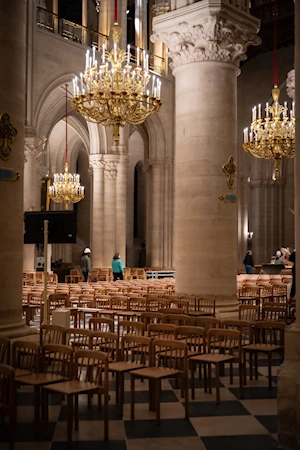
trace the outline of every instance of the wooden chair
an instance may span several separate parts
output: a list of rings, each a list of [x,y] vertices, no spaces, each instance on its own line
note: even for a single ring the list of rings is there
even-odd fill
[[[185,314],[184,309],[182,308],[158,308],[158,312],[159,312],[165,315],[178,314]]]
[[[48,421],[48,393],[59,393],[67,397],[68,413],[67,437],[69,446],[72,442],[72,436],[73,420],[75,423],[75,430],[79,429],[78,410],[78,396],[81,394],[98,394],[98,405],[101,406],[101,395],[104,395],[104,439],[108,440],[108,411],[109,391],[108,368],[108,357],[106,353],[100,351],[86,350],[79,350],[75,352],[75,357],[74,380],[67,381],[45,386],[44,389],[44,412],[45,424],[47,427]],[[75,398],[75,407],[73,404]]]
[[[274,302],[286,303],[287,301],[287,284],[283,283],[279,283],[277,284],[273,284],[272,296]]]
[[[50,344],[64,344],[64,340],[65,328],[57,325],[50,325],[44,324],[42,325],[41,326],[41,345]]]
[[[188,418],[189,416],[188,381],[188,369],[187,348],[187,344],[178,340],[164,339],[154,339],[151,346],[149,367],[134,370],[130,372],[131,380],[131,419],[134,419],[134,386],[135,378],[148,379],[150,386],[149,392],[150,396],[150,409],[154,409],[156,412],[156,419],[158,425],[160,422],[160,402],[161,380],[167,378],[178,378],[182,380],[185,400],[185,417]]]
[[[196,355],[205,353],[206,351],[205,335],[206,333],[204,328],[192,326],[178,326],[175,330],[175,338],[187,344],[187,354],[188,358]]]
[[[95,332],[91,332],[90,339],[90,349],[95,350],[101,351],[107,354],[109,362],[116,361],[119,354],[119,337],[117,333],[109,332],[93,331]]]
[[[37,432],[39,428],[40,414],[40,391],[42,387],[48,384],[56,383],[72,377],[72,365],[73,351],[72,347],[61,345],[56,345],[48,344],[42,347],[42,356],[40,370],[38,373],[32,373],[25,375],[21,375],[15,378],[16,383],[19,385],[34,386],[34,394],[35,402],[34,406],[35,412],[35,427]]]
[[[272,357],[273,352],[279,352],[283,354],[284,348],[284,333],[285,325],[284,323],[268,321],[255,322],[254,329],[254,342],[243,347],[244,364],[246,361],[246,354],[249,353],[250,371],[250,380],[252,380],[252,356],[254,353],[255,361],[255,379],[258,379],[258,353],[266,353],[268,360],[268,369],[269,389],[272,388]],[[246,385],[246,379],[244,381]]]
[[[75,350],[84,349],[89,349],[90,347],[90,341],[91,331],[89,330],[78,328],[70,328],[65,330],[65,341],[66,345],[72,346],[75,352]]]
[[[28,341],[22,340],[15,340],[12,345],[12,353],[11,357],[12,359],[12,365],[15,369],[15,377],[18,377],[22,375],[27,375],[31,373],[39,372],[40,366],[40,345],[36,343]]]
[[[144,297],[130,297],[129,299],[128,297],[127,303],[128,309],[132,311],[145,312],[148,310],[148,300]]]
[[[119,358],[119,361],[109,363],[109,371],[115,373],[116,373],[116,402],[119,401],[120,407],[120,415],[123,416],[124,394],[124,374],[126,373],[146,366],[150,351],[151,339],[143,336],[128,334],[122,337],[121,346],[121,350]]]
[[[141,322],[130,320],[118,320],[118,331],[119,339],[128,334],[143,336],[144,334],[144,324]]]
[[[165,323],[177,325],[175,326],[181,326],[185,325],[187,326],[191,324],[192,320],[193,319],[189,316],[185,314],[166,314],[164,319]]]
[[[245,285],[240,289],[239,294],[239,299],[242,304],[244,304],[257,305],[260,299],[260,287],[255,285],[249,285],[247,286]]]
[[[176,308],[183,309],[184,313],[184,314],[188,315],[189,313],[189,300],[187,299],[176,299],[174,296],[172,299],[168,298],[170,306],[170,308]]]
[[[262,308],[262,320],[265,321],[273,321],[286,323],[287,322],[288,314],[288,303],[270,302],[265,304]]]
[[[150,324],[148,327],[148,335],[150,338],[161,339],[170,339],[174,340],[175,338],[175,333],[176,325],[172,324],[159,323],[157,324]]]
[[[207,337],[208,349],[206,354],[196,356],[192,356],[189,360],[191,369],[192,394],[192,398],[195,399],[194,384],[194,371],[197,364],[202,363],[208,366],[208,378],[205,377],[205,393],[207,389],[207,380],[208,382],[209,392],[211,392],[211,365],[214,364],[216,369],[215,373],[216,379],[216,404],[220,403],[220,388],[219,384],[220,372],[220,368],[226,363],[239,362],[239,373],[241,397],[243,399],[243,367],[241,353],[241,336],[240,331],[217,328],[213,328],[207,331]]]
[[[9,339],[4,336],[0,336],[0,364],[9,364],[10,362],[10,339]]]
[[[209,299],[200,297],[196,297],[196,303],[195,312],[191,314],[194,315],[206,315],[215,317],[215,299]]]
[[[107,331],[114,332],[114,320],[109,318],[101,317],[94,317],[89,320],[89,330],[94,331]]]
[[[140,320],[144,325],[145,329],[145,333],[149,332],[148,331],[148,326],[153,323],[162,323],[164,320],[165,315],[161,313],[155,312],[144,312],[142,313],[141,314]]]
[[[204,316],[202,317],[195,317],[193,320],[195,326],[204,327],[206,332],[208,332],[209,329],[214,328],[219,328],[220,326],[220,320],[215,318],[216,317],[208,316]]]
[[[259,318],[259,306],[251,305],[246,305],[239,305],[239,320],[243,320],[251,322],[253,325]]]
[[[8,415],[10,419],[9,428],[9,449],[14,450],[15,433],[16,411],[15,388],[15,371],[13,367],[5,364],[0,364],[0,414],[5,420],[5,416]]]

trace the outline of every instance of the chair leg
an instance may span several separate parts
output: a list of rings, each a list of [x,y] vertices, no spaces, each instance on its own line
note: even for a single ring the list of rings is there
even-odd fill
[[[272,360],[271,362],[272,355],[270,351],[268,354],[268,383],[269,381],[268,386],[270,390],[272,387]]]
[[[44,436],[46,437],[48,433],[48,422],[49,418],[48,403],[48,393],[44,388],[43,391],[43,401],[44,415],[43,413],[44,419]]]
[[[239,373],[240,389],[240,396],[242,400],[244,398],[243,383],[244,375],[243,373],[245,369],[243,362],[240,362],[239,365]]]
[[[255,361],[255,379],[258,380],[258,354],[256,351],[254,355]]]
[[[72,441],[72,436],[73,418],[73,395],[68,395],[67,398],[68,413],[67,432],[67,440],[69,445],[71,445]]]
[[[116,403],[119,403],[119,374],[117,371],[116,376]]]
[[[212,393],[212,376],[211,367],[211,363],[208,363],[208,383],[209,393]]]
[[[78,410],[78,395],[75,395],[75,404],[74,408],[75,424],[75,430],[78,430],[79,428]],[[91,398],[91,396],[88,397]]]
[[[104,396],[104,440],[108,440],[109,436],[109,426],[108,409],[109,402],[108,399],[108,394],[107,392]]]
[[[233,365],[234,364],[230,363],[230,383],[232,386],[233,382]],[[223,366],[224,368],[224,365]]]
[[[220,402],[220,388],[219,384],[220,370],[220,365],[218,363],[215,365],[216,371],[216,403],[219,404]]]
[[[182,379],[182,383],[184,383],[185,397],[185,418],[188,419],[189,417],[189,400],[188,383],[188,372],[185,377]]]
[[[243,351],[242,355],[243,363],[243,369],[244,381],[244,385],[248,384],[247,383],[246,376],[246,351]]]
[[[131,419],[134,419],[134,380],[135,382],[134,377],[131,373]],[[149,391],[150,393],[150,388]]]
[[[191,376],[191,394],[193,401],[195,398],[195,394],[194,379],[194,375],[195,365],[194,361],[190,360]]]
[[[207,393],[207,366],[204,362],[203,366],[203,370],[204,386],[204,392]]]
[[[123,413],[124,397],[124,374],[122,371],[119,375],[119,383],[120,401],[120,416],[123,417]]]
[[[254,379],[253,378],[252,373],[252,353],[250,350],[249,355],[249,364],[250,380]]]
[[[35,424],[35,433],[38,433],[39,429],[40,413],[39,409],[40,407],[40,388],[39,386],[35,386],[34,389],[35,407],[34,406]]]
[[[155,400],[156,406],[156,420],[158,426],[160,423],[160,397],[161,383],[160,379],[159,379],[155,381]]]

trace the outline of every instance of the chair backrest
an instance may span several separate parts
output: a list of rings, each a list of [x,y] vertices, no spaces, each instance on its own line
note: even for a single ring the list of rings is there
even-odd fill
[[[209,329],[214,328],[219,328],[220,326],[220,320],[215,318],[216,317],[208,316],[204,316],[202,317],[198,317],[194,318],[194,324],[195,326],[204,327],[206,331],[206,333]]]
[[[127,362],[133,362],[137,364],[141,364],[145,365],[149,359],[151,343],[152,342],[151,338],[136,335],[128,334],[122,337],[122,338],[120,359]]]
[[[148,300],[144,297],[129,297],[127,301],[127,305],[129,310],[136,311],[146,312],[148,308]]]
[[[57,325],[52,325],[43,324],[41,327],[42,345],[47,344],[64,344],[64,338],[65,328]]]
[[[96,292],[95,295],[95,305],[97,308],[104,309],[111,309],[111,296],[104,294],[105,293]]]
[[[162,323],[164,320],[165,315],[161,313],[155,312],[142,312],[140,318],[141,322],[144,323],[145,329],[146,331],[148,328],[149,324],[154,323]]]
[[[287,319],[287,307],[288,307],[287,303],[274,302],[270,302],[263,305],[262,310],[262,320],[265,321],[270,321],[283,322],[285,323]]]
[[[168,299],[170,306],[170,308],[176,308],[183,309],[184,313],[184,314],[188,314],[189,310],[189,300],[185,299],[176,299],[175,297],[171,298],[170,299],[168,295],[168,298],[166,297]]]
[[[284,336],[285,324],[283,323],[272,321],[259,321],[254,324],[254,339],[255,343],[262,344],[276,345],[284,347]]]
[[[211,299],[199,297],[197,297],[196,300],[196,310],[204,313],[212,315],[210,316],[215,316],[215,299]]]
[[[89,349],[90,347],[90,341],[91,331],[89,330],[78,328],[70,328],[65,330],[65,344],[69,346],[72,346],[74,350],[85,349]]]
[[[191,326],[178,326],[175,330],[175,336],[177,340],[183,341],[187,344],[188,350],[192,352],[202,353],[206,353],[206,343],[205,338],[206,332],[203,327]]]
[[[166,315],[177,314],[185,314],[184,309],[182,308],[159,308],[158,311],[159,312]]]
[[[114,295],[116,296],[112,296],[111,301],[111,309],[116,310],[127,310],[127,296],[123,296],[119,295],[120,296]]]
[[[251,322],[252,324],[256,322],[254,321],[257,321],[259,317],[259,306],[253,305],[239,305],[239,320],[243,320]]]
[[[252,343],[253,334],[252,331],[252,322],[243,320],[225,320],[221,322],[222,327],[226,329],[235,330],[239,331],[241,335],[241,345],[245,345],[251,343]]]
[[[50,310],[57,309],[55,308],[60,308],[69,306],[69,296],[68,294],[60,293],[56,293],[54,294],[50,294],[49,297],[48,302]]]
[[[246,286],[244,285],[240,290],[239,296],[242,297],[250,297],[259,298],[260,293],[260,289],[259,286]]]
[[[240,357],[241,347],[241,335],[240,331],[221,328],[211,328],[207,333],[208,352],[213,353],[219,353],[220,345],[222,349],[222,354],[229,355],[234,355],[236,350]]]
[[[178,340],[172,339],[155,339],[152,341],[151,362],[151,366],[164,368],[175,369],[179,370],[187,375],[188,366],[187,359],[187,344]]]
[[[0,364],[0,405],[9,407],[14,408],[15,398],[15,369],[11,366],[4,364]]]
[[[119,337],[121,337],[128,334],[132,334],[141,336],[144,335],[144,324],[141,322],[126,320],[119,320],[118,323],[118,333]]]
[[[10,363],[10,339],[9,339],[4,336],[0,336],[0,364],[6,364]]]
[[[186,325],[186,326],[191,324],[192,318],[189,316],[185,314],[166,314],[164,319],[166,323],[174,324],[177,326],[181,326]]]
[[[93,350],[101,351],[107,354],[109,361],[113,361],[117,359],[119,351],[119,337],[117,333],[109,332],[105,332],[95,331],[91,332],[90,339],[90,348]]]
[[[103,317],[94,317],[89,320],[89,329],[93,331],[98,331],[107,332],[105,331],[113,332],[114,330],[114,320],[112,319],[107,318]]]
[[[96,386],[105,386],[108,391],[108,355],[102,351],[88,350],[77,350],[75,353],[75,362],[74,375],[76,380],[78,380],[94,384]]]
[[[12,345],[12,366],[16,369],[20,369],[32,372],[38,372],[40,367],[40,345],[36,343],[28,341],[22,340],[15,340]]]
[[[94,294],[80,294],[78,297],[78,307],[95,307],[95,299]]]
[[[173,324],[159,323],[157,324],[149,324],[148,329],[148,331],[149,337],[153,338],[168,339],[175,339],[175,332],[176,326]]]
[[[63,345],[46,344],[42,348],[42,358],[41,365],[45,373],[50,373],[60,375],[66,378],[71,379],[73,374],[73,348],[69,346]]]

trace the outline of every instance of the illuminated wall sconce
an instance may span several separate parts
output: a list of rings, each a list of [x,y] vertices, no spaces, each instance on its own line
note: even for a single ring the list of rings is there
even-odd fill
[[[248,239],[252,239],[253,237],[253,232],[248,232],[247,235]]]

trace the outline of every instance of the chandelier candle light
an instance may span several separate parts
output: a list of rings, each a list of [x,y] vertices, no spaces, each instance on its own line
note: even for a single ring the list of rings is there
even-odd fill
[[[72,104],[75,110],[81,114],[87,121],[108,126],[112,125],[114,129],[114,143],[119,144],[119,128],[127,124],[141,124],[152,114],[159,111],[161,104],[161,81],[152,75],[151,89],[147,87],[151,77],[149,70],[149,55],[143,50],[136,48],[136,68],[130,64],[130,45],[127,45],[127,52],[119,48],[119,44],[122,31],[118,25],[117,0],[115,0],[115,11],[114,24],[112,31],[113,48],[109,53],[103,43],[100,54],[100,63],[96,58],[96,48],[92,47],[92,53],[88,50],[86,54],[85,69],[79,78],[75,77],[73,81],[74,98]]]
[[[84,187],[80,185],[80,175],[76,174],[77,173],[71,174],[69,173],[68,158],[68,133],[67,135],[68,127],[67,100],[67,89],[68,85],[66,84],[66,138],[66,152],[65,169],[64,173],[54,173],[54,181],[52,186],[49,186],[49,196],[54,202],[59,203],[64,203],[67,211],[69,203],[76,203],[84,198]]]
[[[257,158],[270,159],[274,159],[274,166],[273,179],[276,179],[280,168],[280,161],[283,157],[294,158],[295,152],[295,103],[293,102],[290,112],[286,101],[283,106],[279,103],[280,89],[278,88],[277,71],[277,47],[276,16],[277,12],[276,7],[276,0],[274,0],[274,87],[272,91],[273,102],[271,106],[266,102],[265,117],[262,117],[262,108],[260,104],[252,109],[252,120],[249,132],[247,127],[244,130],[244,142],[243,147],[245,151],[249,152]]]

